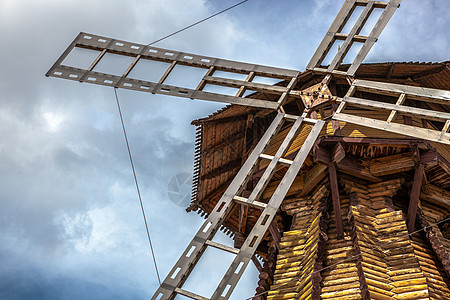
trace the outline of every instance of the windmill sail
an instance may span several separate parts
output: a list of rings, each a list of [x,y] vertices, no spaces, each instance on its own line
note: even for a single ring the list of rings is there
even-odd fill
[[[385,27],[397,8],[400,6],[401,0],[392,0],[388,2],[374,1],[346,0],[337,16],[308,64],[307,69],[316,72],[325,73],[342,76],[354,76],[357,70]],[[337,70],[352,46],[355,42],[362,43],[362,47],[347,71],[343,72]],[[359,35],[367,21],[376,8],[384,10],[368,36],[361,36]],[[329,53],[332,47],[337,40],[345,40],[330,64],[326,69],[320,66]],[[351,30],[348,34],[342,32],[353,13],[358,6],[363,6],[364,9]]]
[[[298,94],[292,88],[300,71],[240,62],[204,56],[154,47],[85,33],[80,33],[45,75],[49,77],[54,77],[106,86],[180,97],[243,105],[263,108],[276,109],[290,96],[299,98]],[[170,85],[165,83],[169,75],[178,66],[186,66],[192,69],[200,69],[205,70],[205,75],[197,82],[197,87],[193,89]],[[130,73],[140,62],[145,60],[150,61],[167,63],[168,67],[159,80],[155,82],[133,78]],[[132,62],[126,69],[122,75],[118,75],[96,71],[96,67],[108,53],[133,58]],[[98,55],[87,69],[64,65],[65,58],[76,48],[81,48],[93,51]],[[237,89],[236,93],[232,95],[216,92],[203,91],[207,85],[220,86]],[[253,82],[255,77],[261,77],[267,79],[287,80],[290,84],[286,86],[282,86]],[[271,96],[269,100],[261,100],[244,97],[246,91],[256,91],[266,93]],[[214,76],[215,71],[221,71],[233,74],[247,75],[246,80],[239,80]]]

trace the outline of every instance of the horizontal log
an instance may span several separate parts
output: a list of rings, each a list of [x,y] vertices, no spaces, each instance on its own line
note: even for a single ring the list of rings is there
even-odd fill
[[[410,292],[399,294],[396,295],[396,299],[402,300],[411,299],[428,299],[429,295],[428,294],[428,289],[425,289],[421,291]]]
[[[324,299],[335,299],[338,297],[343,297],[346,299],[350,299],[346,297],[350,294],[356,293],[360,293],[360,289],[359,288],[356,288],[352,289],[342,290],[334,292],[322,293],[321,296]]]
[[[424,278],[417,278],[405,280],[392,282],[391,284],[396,288],[409,286],[416,285],[421,285],[426,284],[426,278],[422,277]]]
[[[370,160],[369,165],[369,170],[372,175],[377,176],[383,176],[408,171],[414,169],[416,162],[414,156],[410,153],[404,153],[400,154],[386,156]]]
[[[428,184],[427,187],[427,192],[421,192],[420,197],[421,200],[425,200],[442,207],[446,209],[450,209],[450,192],[441,188]]]
[[[365,164],[358,159],[354,157],[348,155],[340,161],[337,165],[337,169],[342,172],[353,176],[357,178],[359,178],[370,181],[371,182],[380,182],[381,180],[375,176],[371,174],[368,165]]]

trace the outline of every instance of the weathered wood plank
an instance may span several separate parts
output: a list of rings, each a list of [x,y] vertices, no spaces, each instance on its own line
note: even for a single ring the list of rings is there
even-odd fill
[[[387,131],[407,136],[410,136],[423,139],[446,144],[450,145],[450,134],[441,132],[434,130],[428,129],[412,126],[388,122],[364,117],[360,117],[342,113],[337,113],[333,115],[333,119],[360,125],[363,126]]]
[[[357,79],[353,81],[353,85],[357,87],[357,90],[362,91],[372,92],[376,91],[376,93],[393,96],[397,96],[400,94],[406,94],[408,99],[420,100],[429,102],[433,102],[442,104],[446,104],[450,103],[450,91],[438,89],[419,87],[397,84],[381,82],[362,80]]]

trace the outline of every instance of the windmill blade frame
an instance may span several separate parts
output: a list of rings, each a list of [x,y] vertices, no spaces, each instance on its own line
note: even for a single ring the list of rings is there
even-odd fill
[[[410,105],[405,105],[406,100],[410,100],[448,105],[450,104],[450,91],[388,83],[363,80],[354,80],[352,85],[344,99],[340,99],[340,105],[333,116],[333,120],[343,121],[408,136],[427,140],[450,145],[450,135],[448,132],[450,128],[450,113],[417,108]],[[442,130],[433,129],[421,127],[411,124],[400,124],[394,122],[397,115],[401,115],[409,117],[417,117],[424,121],[422,124],[430,124],[425,120],[444,122]],[[386,121],[368,117],[356,116],[349,113],[343,113],[347,105],[351,105],[387,113],[387,117]],[[398,98],[395,104],[352,97],[358,91],[380,95],[386,95]]]
[[[322,41],[305,69],[320,73],[331,74],[339,76],[354,76],[358,68],[372,47],[398,7],[400,6],[401,0],[390,0],[389,2],[357,0],[346,0]],[[339,71],[337,70],[344,59],[355,42],[362,43],[362,47],[347,71]],[[376,7],[384,10],[368,36],[360,36],[359,34]],[[334,57],[328,68],[322,68],[321,64],[330,52],[334,44],[338,40],[344,40],[342,45]],[[343,33],[342,31],[358,6],[364,7],[364,9],[351,30],[348,34]]]
[[[297,91],[292,90],[295,85],[299,71],[261,65],[228,60],[165,49],[81,32],[68,47],[49,70],[46,74],[47,77],[53,77],[106,86],[150,93],[174,96],[186,98],[228,103],[262,108],[277,109],[290,97],[300,98]],[[187,66],[187,67],[206,70],[205,74],[198,83],[195,89],[187,88],[165,84],[167,78],[177,65]],[[168,67],[160,79],[156,82],[141,80],[130,77],[132,71],[141,60],[145,60],[169,63]],[[133,58],[133,60],[121,76],[95,71],[95,67],[100,63],[107,53],[110,53]],[[97,52],[97,56],[88,68],[80,68],[64,65],[64,61],[75,48],[82,48]],[[203,91],[207,85],[221,86],[238,89],[235,95],[228,95],[223,93]],[[283,86],[252,82],[257,76],[268,79],[288,80],[288,86]],[[245,97],[247,91],[263,92],[275,96],[273,100],[262,100]],[[247,74],[246,80],[238,80],[214,76],[215,71],[222,71],[234,74]]]

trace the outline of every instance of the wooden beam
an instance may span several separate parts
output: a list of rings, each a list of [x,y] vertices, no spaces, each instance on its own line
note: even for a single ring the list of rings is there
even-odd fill
[[[369,118],[356,116],[351,115],[342,113],[336,113],[333,117],[333,119],[372,128],[378,129],[395,133],[407,136],[410,136],[423,139],[442,143],[450,145],[450,134],[441,132],[434,130],[426,129],[418,127],[387,122]]]
[[[313,151],[314,161],[317,162],[328,165],[331,161],[330,156],[330,152],[329,150],[325,148],[324,148],[320,143],[316,145]]]
[[[419,100],[427,102],[431,102],[445,104],[449,104],[450,100],[450,91],[436,89],[430,88],[416,87],[408,85],[396,84],[381,82],[369,81],[356,79],[353,83],[354,86],[357,86],[358,91],[365,91],[373,93],[382,94],[392,96],[397,96],[403,93],[407,94],[407,99]]]
[[[408,230],[411,234],[414,230],[414,228],[416,217],[420,194],[423,180],[424,168],[424,164],[419,164],[416,169],[415,172],[411,191],[409,204],[408,208],[407,223]]]
[[[330,159],[332,163],[339,163],[344,158],[346,154],[344,146],[342,142],[338,142],[335,146],[331,151],[330,155]]]
[[[244,86],[241,86],[235,96],[238,97],[242,97],[246,91],[248,89]],[[245,80],[246,82],[250,82],[254,79],[255,75],[255,72],[251,71],[253,72],[250,72]]]
[[[260,263],[258,259],[257,259],[255,255],[253,255],[251,259],[257,269],[260,273],[263,272],[263,268]]]
[[[336,166],[335,167],[334,163],[330,163],[328,166],[331,189],[333,206],[335,217],[335,221],[337,232],[337,238],[339,239],[343,239],[344,237],[343,225],[342,220],[342,216],[340,202],[338,186]]]
[[[395,63],[391,63],[391,65],[390,65],[388,70],[386,74],[386,79],[389,79],[387,80],[391,79],[392,75],[394,71],[395,65]]]
[[[333,135],[338,136],[342,136],[342,133],[340,127],[340,121],[332,119],[331,123],[332,125]],[[338,105],[337,103],[332,103],[332,114],[333,114],[337,111]]]
[[[411,116],[403,115],[403,120],[404,124],[409,126],[413,126],[413,124]]]
[[[393,122],[397,114],[398,110],[394,110],[396,109],[392,110],[387,120],[387,122]],[[406,94],[402,93],[398,99],[395,105],[398,106],[402,105],[404,102],[406,98]]]
[[[372,175],[377,176],[384,176],[398,173],[413,170],[416,166],[417,161],[415,156],[410,152],[403,153],[397,154],[372,159],[369,163],[369,170]]]
[[[281,237],[281,233],[280,233],[278,228],[275,222],[273,220],[269,226],[269,230],[272,237],[275,243],[276,248],[279,250],[280,250]]]
[[[238,158],[227,163],[219,166],[207,173],[201,176],[201,180],[208,179],[210,179],[221,175],[224,173],[238,168],[241,167],[241,158]]]
[[[427,187],[427,191],[421,191],[420,198],[420,199],[437,205],[446,209],[450,209],[450,192],[447,190],[428,184]]]
[[[240,205],[239,220],[239,232],[242,232],[240,233],[245,234],[246,226],[247,222],[248,210],[248,205],[244,205],[242,204]]]
[[[420,158],[420,163],[421,163],[427,166],[427,167],[432,166],[438,165],[439,155],[436,149],[434,148],[431,149],[423,153],[421,153]]]
[[[400,147],[398,146],[410,147],[410,145],[418,145],[422,149],[426,149],[425,142],[421,139],[414,139],[392,138],[382,138],[360,137],[343,137],[331,136],[321,137],[320,142],[323,143],[334,143],[340,141],[344,143],[355,144],[364,144],[368,145],[368,144],[385,146],[390,145],[388,146],[393,146]]]
[[[326,175],[327,173],[327,166],[322,164],[316,164],[307,174],[304,179],[303,188],[300,194],[300,196],[304,196],[310,192]]]
[[[356,177],[362,179],[367,180],[371,182],[381,182],[381,179],[371,174],[370,170],[369,170],[368,166],[367,166],[360,162],[360,160],[352,156],[347,155],[346,157],[341,160],[338,164],[336,164],[337,169],[342,172]]]

